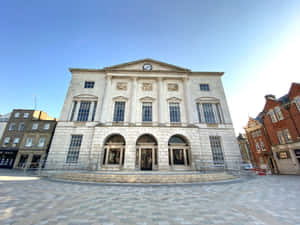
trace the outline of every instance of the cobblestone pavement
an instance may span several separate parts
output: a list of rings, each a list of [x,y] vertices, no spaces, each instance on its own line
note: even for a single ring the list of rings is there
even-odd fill
[[[205,185],[188,185],[176,186],[172,185],[152,186],[143,186],[86,184],[59,182],[23,176],[7,171],[0,171],[0,224],[18,224],[22,225],[33,224],[84,225],[88,224],[107,225],[127,224],[132,225],[136,224],[143,225],[151,224],[164,225],[185,225],[213,224],[260,225],[265,224],[280,225],[293,225],[300,224],[300,176],[276,176],[258,177],[243,182]]]

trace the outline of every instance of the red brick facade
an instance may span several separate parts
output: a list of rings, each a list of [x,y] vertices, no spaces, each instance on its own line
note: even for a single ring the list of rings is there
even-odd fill
[[[288,94],[278,99],[277,99],[272,95],[265,96],[266,100],[264,109],[255,120],[250,118],[247,126],[245,127],[254,161],[256,162],[256,167],[262,167],[262,161],[260,157],[263,157],[264,161],[269,169],[271,169],[273,173],[276,172],[289,174],[300,173],[300,97],[300,83],[293,83]],[[261,140],[264,142],[266,149],[264,152],[257,150],[257,144],[255,144]],[[253,137],[252,133],[256,130],[258,130],[262,133],[261,137]]]

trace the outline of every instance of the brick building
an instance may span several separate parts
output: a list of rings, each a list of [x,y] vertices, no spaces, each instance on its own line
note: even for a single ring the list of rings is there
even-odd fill
[[[0,168],[9,168],[18,167],[25,168],[30,167],[32,160],[35,166],[39,167],[39,162],[45,158],[51,141],[56,124],[56,119],[52,118],[46,113],[42,111],[36,110],[32,110],[16,109],[12,112],[2,136],[0,143]]]
[[[277,99],[274,95],[265,95],[266,102],[263,110],[256,119],[250,118],[248,124],[245,128],[248,137],[251,150],[255,162],[258,167],[262,168],[263,163],[267,163],[265,159],[272,160],[273,166],[271,163],[267,164],[267,168],[271,168],[274,166],[273,170],[278,169],[278,172],[282,174],[300,174],[300,98],[300,83],[292,83],[289,93]],[[262,157],[261,153],[263,153],[260,139],[263,141],[263,144],[266,149]],[[254,135],[256,131],[258,135]]]

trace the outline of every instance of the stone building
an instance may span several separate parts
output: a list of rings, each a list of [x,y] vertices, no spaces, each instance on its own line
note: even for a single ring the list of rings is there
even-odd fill
[[[240,133],[237,138],[237,139],[240,149],[242,161],[243,163],[252,164],[252,165],[254,164],[252,155],[249,144],[247,136],[244,134],[242,134]]]
[[[7,168],[20,167],[25,168],[31,164],[32,159],[35,165],[39,166],[39,163],[42,158],[45,157],[46,149],[50,142],[56,124],[56,120],[51,117],[46,113],[41,111],[35,110],[15,109],[11,114],[1,140],[0,143],[0,168]]]
[[[233,166],[241,159],[221,79],[223,72],[193,72],[187,69],[150,59],[145,59],[98,69],[70,69],[72,76],[69,87],[52,142],[46,166],[50,168],[72,168],[102,170],[193,170],[197,167],[209,162],[214,166]]]
[[[10,116],[10,113],[8,113],[6,114],[0,115],[0,139],[1,139],[6,126]]]

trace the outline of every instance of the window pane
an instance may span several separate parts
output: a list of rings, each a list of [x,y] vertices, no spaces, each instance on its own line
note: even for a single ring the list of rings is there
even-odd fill
[[[90,81],[85,81],[84,89],[85,88],[94,88],[94,83],[96,82]]]
[[[74,101],[73,108],[71,114],[70,121],[73,121],[74,116],[77,105],[77,101]]]
[[[88,121],[89,112],[90,108],[90,102],[88,102],[82,101],[80,105],[80,108],[79,109],[77,121]]]
[[[269,114],[270,114],[271,119],[273,123],[277,122],[277,119],[275,115],[273,110],[270,110]]]
[[[119,122],[124,121],[125,107],[125,102],[115,102],[114,115],[114,119],[112,119],[116,122]]]
[[[219,136],[210,136],[210,143],[212,151],[213,161],[215,165],[220,165],[224,164],[224,158],[222,149],[221,145],[221,141]]]
[[[179,103],[171,103],[169,104],[170,118],[170,122],[179,122],[181,121],[180,116],[180,108]]]
[[[205,120],[206,123],[215,124],[216,122],[213,109],[212,104],[208,103],[203,103],[203,109]]]
[[[77,163],[78,161],[80,149],[81,144],[82,140],[82,135],[72,135],[71,138],[71,140],[67,156],[66,162],[69,163]]]
[[[199,123],[203,122],[202,121],[201,116],[201,104],[199,103],[197,103],[197,108]]]
[[[151,122],[152,120],[152,104],[151,102],[147,103],[145,103],[147,102],[143,103],[142,108],[142,121],[147,122]]]
[[[184,153],[183,151],[185,150],[181,149],[173,149],[173,161],[174,165],[184,165]]]
[[[219,122],[219,123],[223,123],[223,120],[221,108],[220,104],[216,104],[216,109]]]
[[[203,91],[209,91],[209,85],[207,84],[200,84],[200,90]]]
[[[94,102],[94,106],[93,110],[92,117],[91,121],[94,121],[95,117],[96,110],[97,106],[97,102]]]
[[[120,149],[110,149],[109,151],[108,160],[108,164],[119,164],[120,162]]]
[[[20,123],[19,126],[19,131],[23,131],[24,129],[24,123]]]

